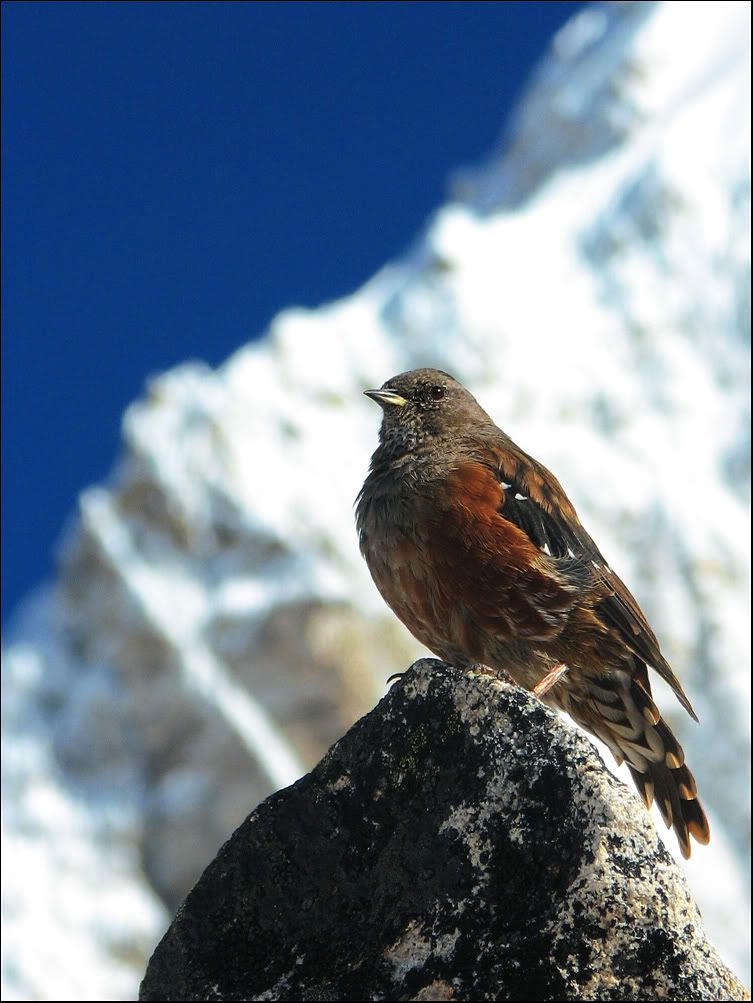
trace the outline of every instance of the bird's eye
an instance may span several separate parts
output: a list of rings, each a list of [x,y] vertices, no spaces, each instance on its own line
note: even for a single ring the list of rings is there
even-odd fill
[[[431,387],[430,394],[433,400],[439,400],[443,398],[445,394],[445,390],[444,387],[437,385]]]

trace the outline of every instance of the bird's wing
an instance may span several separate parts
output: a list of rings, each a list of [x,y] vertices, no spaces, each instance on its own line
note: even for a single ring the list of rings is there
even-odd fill
[[[687,711],[695,718],[695,714],[679,682],[661,653],[657,639],[637,602],[620,578],[610,567],[585,529],[556,477],[545,467],[516,447],[513,449],[491,450],[477,462],[494,476],[500,487],[499,512],[503,519],[523,531],[534,546],[549,558],[554,569],[577,587],[595,589],[594,612],[604,625],[614,630],[628,649],[651,666],[668,682]]]
[[[421,561],[416,563],[430,582],[435,617],[444,623],[468,617],[468,637],[473,637],[475,627],[503,639],[552,640],[562,632],[579,598],[579,589],[536,546],[527,532],[516,523],[503,517],[500,481],[486,465],[466,460],[447,473],[440,488],[431,484],[425,494],[417,485],[413,531],[419,539]]]

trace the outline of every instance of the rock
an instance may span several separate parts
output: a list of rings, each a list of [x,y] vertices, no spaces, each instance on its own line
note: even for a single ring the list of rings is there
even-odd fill
[[[607,770],[590,742],[526,692],[489,677],[425,658],[414,665],[370,714],[358,721],[307,776],[264,801],[228,840],[189,895],[150,961],[141,989],[140,1000],[656,1000],[734,1000],[750,998],[709,943],[682,873],[666,852],[638,798]]]
[[[460,377],[513,439],[556,472],[606,558],[634,592],[703,722],[700,728],[667,696],[660,704],[692,764],[715,837],[685,870],[709,931],[732,970],[750,979],[750,549],[750,386],[750,13],[745,4],[615,3],[574,5],[574,18],[554,41],[496,151],[429,218],[406,250],[346,297],[313,309],[285,309],[264,334],[216,368],[185,362],[153,380],[124,416],[123,446],[106,481],[84,492],[66,540],[56,581],[32,598],[3,629],[4,948],[3,999],[133,999],[154,943],[207,864],[252,806],[308,771],[355,720],[373,707],[386,675],[419,657],[417,646],[379,597],[359,552],[351,511],[376,441],[379,418],[361,391],[400,371],[431,363]],[[425,993],[448,992],[442,979]]]

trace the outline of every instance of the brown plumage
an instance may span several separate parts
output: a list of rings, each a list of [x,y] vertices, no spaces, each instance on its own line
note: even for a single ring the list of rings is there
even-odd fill
[[[381,595],[416,638],[443,659],[459,666],[482,665],[504,674],[565,712],[606,743],[619,763],[625,761],[647,808],[655,798],[665,823],[675,830],[683,856],[690,856],[690,835],[702,844],[709,841],[709,827],[681,748],[653,701],[647,665],[667,681],[688,713],[698,720],[638,604],[585,531],[557,479],[498,428],[466,389],[446,373],[425,368],[395,376],[379,390],[365,392],[383,407],[380,441],[357,503],[357,522],[362,552]]]

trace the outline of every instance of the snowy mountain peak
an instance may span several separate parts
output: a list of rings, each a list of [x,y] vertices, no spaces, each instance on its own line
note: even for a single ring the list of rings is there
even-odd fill
[[[123,418],[124,450],[109,483],[82,492],[79,517],[64,546],[59,579],[18,616],[5,656],[6,813],[6,979],[9,998],[130,998],[167,908],[176,906],[223,840],[262,797],[300,775],[380,695],[389,672],[404,668],[419,649],[380,602],[358,552],[351,509],[376,441],[378,414],[360,392],[407,368],[430,364],[458,375],[513,438],[557,473],[591,533],[640,601],[703,721],[699,729],[661,692],[658,699],[687,752],[711,815],[713,845],[693,856],[688,873],[713,941],[745,980],[749,825],[748,517],[749,427],[749,13],[746,4],[604,4],[582,12],[556,37],[500,147],[481,168],[456,176],[453,202],[438,210],[414,248],[351,296],[316,310],[281,313],[263,341],[242,348],[216,371],[190,362],[157,378]],[[30,947],[43,927],[47,955],[44,966]],[[84,987],[66,962],[83,954]]]

